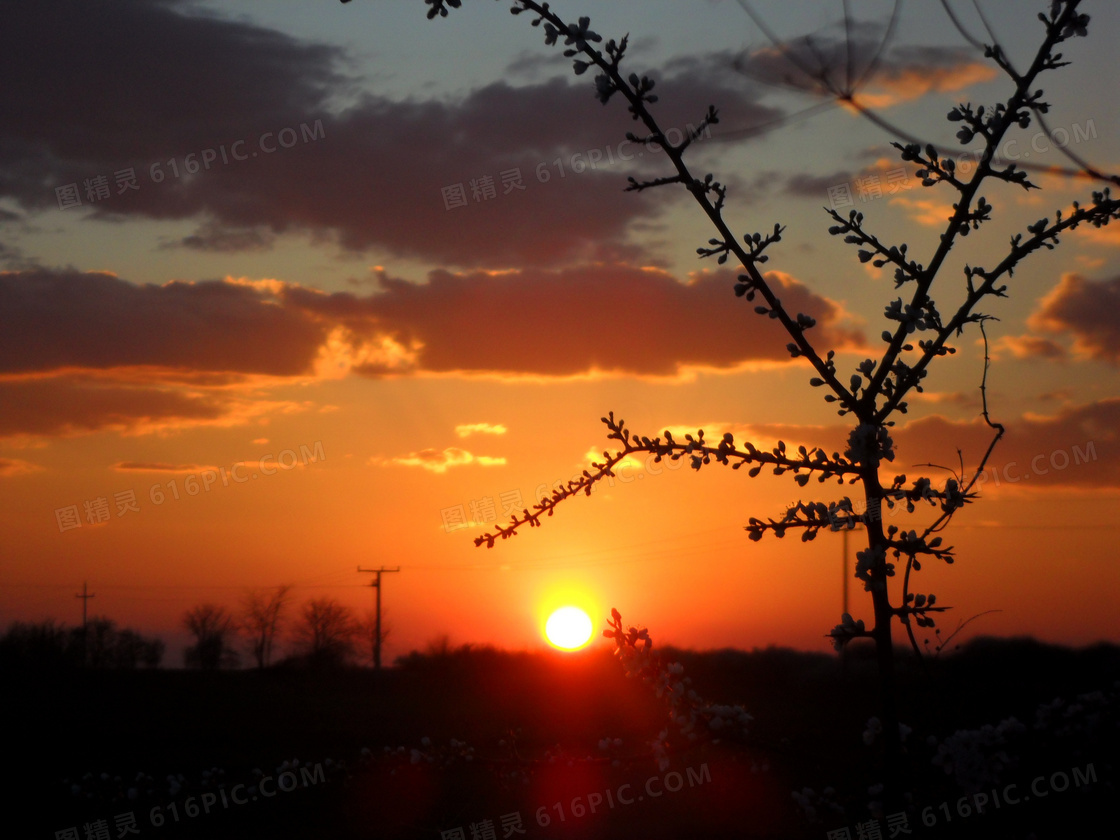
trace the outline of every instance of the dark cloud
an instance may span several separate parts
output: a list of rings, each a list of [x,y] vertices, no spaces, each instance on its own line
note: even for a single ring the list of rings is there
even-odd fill
[[[284,35],[247,24],[192,15],[186,3],[133,0],[103,3],[62,0],[42,6],[15,6],[4,9],[5,49],[0,52],[0,109],[5,115],[0,146],[0,190],[34,207],[55,203],[54,194],[43,190],[44,176],[59,183],[138,163],[151,163],[240,139],[249,127],[270,131],[323,108],[326,97],[345,82],[333,69],[333,52],[325,46],[301,43]],[[165,188],[163,199],[169,215],[190,202]]]
[[[1008,430],[991,457],[981,489],[990,491],[994,486],[1009,483],[1025,489],[1033,487],[1042,490],[1064,487],[1097,487],[1120,488],[1120,440],[1116,431],[1120,426],[1120,397],[1066,407],[1053,416],[1028,415],[1012,420],[1000,418]],[[893,435],[907,463],[930,460],[949,466],[956,465],[956,448],[963,448],[967,468],[974,469],[994,434],[982,421],[954,422],[935,416],[913,422]],[[914,472],[900,467],[899,472]]]
[[[909,167],[876,156],[873,163],[859,167],[837,170],[825,175],[803,172],[790,175],[770,170],[762,173],[752,180],[752,188],[756,191],[778,192],[784,195],[810,199],[819,206],[830,205],[847,215],[848,207],[881,197],[887,197],[914,189],[913,177]]]
[[[63,377],[47,379],[0,381],[0,402],[6,407],[0,414],[0,438],[18,435],[61,436],[91,432],[104,429],[131,430],[139,426],[170,427],[185,423],[217,421],[228,412],[224,401],[214,396],[192,394],[175,390],[93,382],[78,378]]]
[[[229,229],[218,225],[210,224],[202,227],[193,235],[183,238],[177,245],[195,250],[219,253],[230,253],[267,250],[272,246],[275,237],[266,230],[256,229]]]
[[[67,212],[163,219],[198,219],[200,230],[180,243],[187,247],[223,251],[266,248],[272,235],[296,231],[331,237],[350,250],[372,249],[463,267],[555,264],[564,261],[636,259],[643,253],[628,241],[631,223],[659,215],[665,199],[625,192],[624,164],[609,165],[632,122],[620,102],[601,107],[587,78],[562,77],[520,86],[497,82],[454,100],[398,101],[371,94],[360,96],[336,68],[339,52],[245,23],[195,16],[186,4],[129,0],[106,5],[70,1],[6,12],[7,47],[1,57],[0,193],[36,210],[59,207],[55,188],[76,184],[84,205]],[[696,60],[657,81],[663,102],[658,113],[667,129],[698,123],[709,100],[729,112],[756,122],[779,113],[758,103],[750,85]],[[84,181],[104,176],[110,195],[90,202]],[[648,152],[629,165],[662,174],[665,161]],[[117,172],[134,169],[138,188],[118,194]],[[467,204],[449,210],[444,191],[461,187]],[[572,157],[601,157],[595,168],[573,172]],[[502,172],[519,174],[522,190],[503,184]],[[209,149],[213,157],[207,169],[187,174]],[[345,94],[352,104],[342,111],[331,106]]]
[[[1075,339],[1075,348],[1088,357],[1115,365],[1120,364],[1120,277],[1098,281],[1090,280],[1076,274],[1064,274],[1057,286],[1041,301],[1038,309],[1028,321],[1033,328],[1054,333],[1068,333]],[[1052,344],[1048,339],[1037,339]]]
[[[402,347],[417,347],[415,367],[430,372],[489,372],[554,376],[583,374],[594,371],[633,375],[673,376],[686,366],[728,368],[752,361],[786,362],[788,337],[775,321],[758,316],[751,305],[733,295],[735,274],[726,270],[704,274],[685,285],[661,270],[616,265],[494,273],[432,272],[426,285],[382,277],[382,292],[362,298],[346,292],[327,295],[293,287],[284,288],[282,298],[289,304],[343,324],[356,333],[367,336],[389,336]],[[812,293],[793,278],[775,273],[770,277],[785,306],[793,313],[804,312],[818,319],[816,341],[830,347],[862,345],[862,336],[838,324],[842,313],[837,305]],[[374,375],[387,371],[369,365],[360,371]]]
[[[850,89],[864,105],[882,107],[917,98],[931,91],[952,91],[994,77],[993,66],[976,61],[972,51],[962,47],[903,45],[884,42],[883,26],[877,23],[860,23],[858,32],[850,37],[839,27],[742,53],[735,60],[735,68],[744,75],[767,84],[817,95],[834,96]]]
[[[791,176],[784,184],[784,192],[795,196],[811,198],[823,203],[828,200],[829,190],[840,185],[848,185],[853,178],[852,172],[840,170],[830,175],[819,176],[802,173]]]
[[[220,281],[172,282],[162,285],[134,285],[110,274],[39,270],[27,272],[0,272],[0,373],[37,373],[69,368],[103,369],[136,366],[153,366],[195,372],[295,375],[309,372],[326,329],[303,314],[269,304],[265,295],[255,288]]]
[[[259,388],[317,375],[324,360],[365,375],[447,373],[561,376],[590,374],[674,376],[687,367],[727,369],[755,361],[788,362],[781,329],[733,294],[734,272],[720,270],[682,284],[663,270],[622,265],[595,265],[562,270],[529,269],[513,272],[431,273],[427,283],[417,284],[380,275],[371,294],[326,293],[278,282],[208,281],[137,285],[108,274],[59,271],[0,272],[0,396],[7,407],[0,434],[62,435],[102,429],[164,428],[243,419],[292,404],[268,402]],[[841,308],[785,275],[774,273],[770,280],[791,312],[804,312],[818,318],[817,341],[834,348],[863,344],[862,335],[843,326]]]
[[[570,62],[555,51],[543,52],[536,49],[531,50],[524,50],[516,57],[506,65],[505,74],[507,78],[525,79],[537,81],[542,78],[555,75],[570,67]]]
[[[8,270],[28,270],[37,268],[38,264],[36,260],[26,257],[19,248],[0,241],[0,267],[4,267]]]
[[[724,270],[702,274],[684,284],[662,270],[617,264],[555,270],[455,273],[439,269],[423,285],[379,275],[377,289],[369,294],[329,293],[273,281],[250,284],[231,281],[170,282],[163,285],[134,285],[110,274],[58,271],[0,272],[0,374],[53,376],[66,371],[116,371],[117,378],[199,388],[226,386],[249,374],[289,377],[311,374],[330,333],[341,328],[357,343],[390,339],[402,347],[419,347],[412,369],[433,372],[502,372],[560,376],[600,371],[645,375],[673,375],[686,365],[726,368],[752,361],[787,362],[785,334],[774,321],[756,316],[752,306],[732,294],[736,273]],[[832,347],[860,345],[863,337],[840,324],[841,309],[785,274],[773,273],[770,280],[788,309],[817,317],[817,341]]]
[[[1022,489],[1051,490],[1063,487],[1080,488],[1120,488],[1120,397],[1066,407],[1051,416],[1028,415],[1016,418],[999,418],[1006,426],[1006,435],[997,445],[977,486],[988,493],[996,487],[1013,486]],[[972,421],[953,421],[935,414],[895,427],[889,432],[895,444],[896,461],[883,464],[883,474],[906,474],[911,480],[923,474],[942,482],[949,476],[943,472],[915,465],[933,463],[959,470],[958,449],[965,463],[966,477],[970,478],[995,434],[980,418]],[[710,424],[704,428],[708,439],[715,439],[724,431],[734,431],[738,440],[767,441],[781,438],[789,445],[819,446],[829,452],[844,451],[851,426],[808,427],[789,424],[755,424],[737,427]],[[635,429],[639,434],[653,434],[653,430]]]

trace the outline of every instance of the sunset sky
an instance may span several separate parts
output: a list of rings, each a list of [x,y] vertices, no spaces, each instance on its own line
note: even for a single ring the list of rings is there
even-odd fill
[[[704,648],[779,645],[824,651],[841,611],[841,536],[750,542],[742,526],[800,499],[836,500],[846,488],[711,467],[636,465],[590,496],[566,501],[546,524],[486,550],[472,540],[580,471],[608,445],[599,417],[612,410],[642,435],[676,430],[842,450],[850,426],[808,384],[810,369],[784,351],[788,337],[734,294],[735,267],[696,258],[714,231],[684,188],[625,193],[626,178],[669,175],[665,156],[623,139],[634,126],[622,102],[598,103],[593,84],[506,3],[471,1],[445,19],[427,20],[420,0],[65,2],[0,11],[0,518],[0,620],[80,620],[82,581],[95,593],[90,612],[165,637],[177,667],[182,612],[203,601],[236,606],[246,590],[294,583],[296,602],[329,595],[364,613],[374,600],[364,568],[402,567],[384,581],[389,660],[445,633],[455,642],[538,648],[546,612],[569,602],[585,608],[601,627],[612,606],[662,643]],[[856,92],[881,118],[945,149],[964,150],[944,114],[957,102],[993,104],[1009,96],[1012,83],[961,36],[938,3],[908,3],[887,37],[892,3],[856,2],[847,39],[840,2],[755,3],[758,21],[732,0],[554,0],[553,9],[570,20],[587,13],[605,38],[631,34],[628,68],[655,78],[662,126],[685,130],[714,103],[722,119],[689,153],[692,167],[730,185],[726,218],[741,235],[788,226],[765,267],[789,308],[816,316],[815,346],[835,350],[842,379],[882,348],[883,307],[897,296],[889,272],[860,264],[855,248],[828,234],[826,207],[863,212],[875,233],[927,262],[956,193],[922,186],[882,128],[820,95],[759,28],[760,22],[807,62],[825,62],[834,78],[861,77],[882,43],[879,63]],[[962,510],[946,534],[958,562],[925,564],[917,588],[951,607],[942,628],[992,609],[965,631],[1077,644],[1117,639],[1120,448],[1120,226],[1075,230],[1016,270],[1006,299],[991,302],[989,409],[1007,427],[979,502]],[[1070,66],[1042,76],[1053,134],[1015,129],[1005,160],[1069,167],[1062,145],[1107,173],[1120,170],[1115,58],[1120,6],[1086,1],[1090,35],[1061,45]],[[979,416],[983,347],[972,329],[938,365],[893,432],[898,455],[883,476],[923,474],[916,464],[975,467],[990,438]],[[1032,170],[1039,191],[992,183],[993,220],[958,245],[932,294],[946,311],[962,300],[964,263],[996,265],[1012,235],[1103,185]],[[1025,68],[1042,36],[1037,2],[980,4],[1012,61]],[[949,1],[967,30],[989,41],[972,3]],[[852,580],[852,614],[872,624],[869,599]],[[929,508],[890,521],[916,529],[935,518]]]

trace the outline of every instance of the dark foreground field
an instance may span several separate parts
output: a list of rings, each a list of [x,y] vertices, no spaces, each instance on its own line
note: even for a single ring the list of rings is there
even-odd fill
[[[1116,821],[1120,648],[1105,646],[1073,651],[1022,640],[977,640],[952,656],[930,662],[928,674],[904,655],[900,689],[902,718],[908,726],[911,807],[904,826],[898,813],[870,813],[881,741],[862,737],[877,709],[873,664],[865,651],[853,650],[843,673],[836,658],[779,650],[664,654],[680,661],[705,700],[743,704],[754,718],[748,742],[679,744],[670,728],[669,768],[659,768],[648,745],[668,723],[665,708],[647,687],[627,679],[605,650],[575,655],[529,655],[480,650],[426,658],[377,674],[367,671],[316,673],[296,669],[208,674],[176,671],[34,673],[5,671],[5,837],[50,839],[201,838],[344,840],[351,838],[553,838],[846,838],[1095,838]]]

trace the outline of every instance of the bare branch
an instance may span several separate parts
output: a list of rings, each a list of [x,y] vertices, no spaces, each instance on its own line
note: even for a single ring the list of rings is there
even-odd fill
[[[798,485],[805,486],[814,473],[820,482],[834,477],[842,484],[846,476],[857,478],[860,472],[858,465],[836,453],[830,458],[820,449],[800,446],[797,458],[787,454],[785,443],[780,441],[772,451],[761,451],[748,441],[739,449],[731,433],[726,433],[715,447],[706,443],[703,430],[685,436],[685,442],[676,441],[667,429],[664,440],[633,435],[622,420],[616,421],[613,412],[600,420],[609,428],[608,439],[619,441],[623,447],[613,454],[605,451],[603,461],[593,463],[578,479],[570,481],[562,488],[553,491],[552,495],[512,518],[507,526],[498,526],[496,533],[487,533],[475,539],[475,545],[493,547],[497,539],[509,539],[523,526],[539,527],[543,515],[551,516],[557,504],[580,493],[590,495],[595,484],[605,478],[615,477],[614,468],[628,456],[640,453],[653,455],[655,464],[666,458],[676,460],[688,456],[693,468],[698,470],[713,461],[737,470],[745,465],[755,464],[748,472],[751,477],[757,477],[764,466],[771,466],[775,475],[792,472]]]

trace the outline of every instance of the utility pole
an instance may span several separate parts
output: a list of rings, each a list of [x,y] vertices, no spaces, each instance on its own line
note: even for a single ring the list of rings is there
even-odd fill
[[[87,608],[88,600],[96,595],[92,593],[88,593],[87,587],[87,583],[83,581],[83,589],[82,594],[75,595],[75,597],[83,600],[83,607],[82,605],[83,617],[82,621],[83,635],[86,631],[88,619]]]
[[[381,667],[381,577],[382,573],[393,573],[400,572],[400,566],[391,570],[383,567],[378,569],[363,569],[358,566],[358,573],[370,573],[376,575],[370,585],[376,589],[376,611],[374,644],[373,649],[375,670],[379,671]]]
[[[87,630],[88,618],[88,612],[87,607],[89,599],[96,596],[92,593],[88,593],[87,583],[84,580],[82,593],[74,596],[83,600],[82,611],[83,616],[82,622],[83,658],[83,667],[88,664],[88,634]]]

